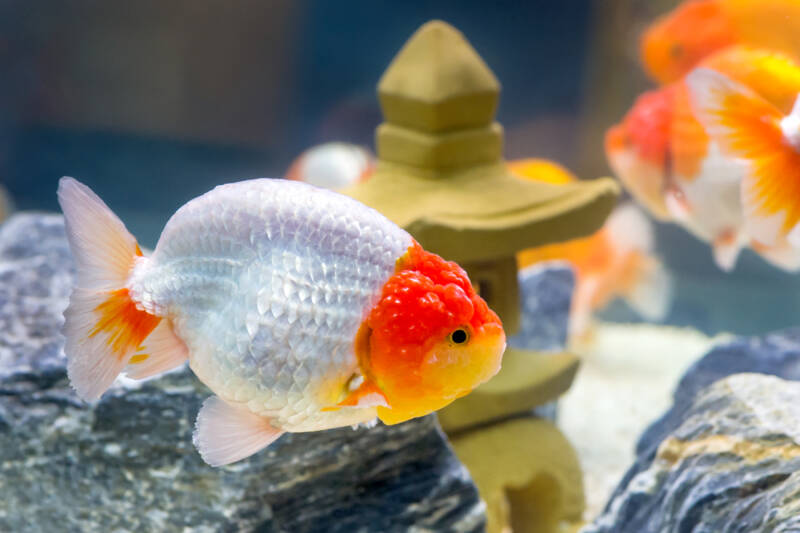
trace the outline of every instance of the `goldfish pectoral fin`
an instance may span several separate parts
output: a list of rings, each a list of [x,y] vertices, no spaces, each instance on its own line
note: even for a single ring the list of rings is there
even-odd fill
[[[340,402],[335,407],[323,409],[325,410],[334,410],[345,407],[359,408],[382,407],[388,407],[389,405],[385,395],[377,385],[367,379],[357,388],[351,392]]]
[[[181,339],[176,336],[169,320],[162,320],[139,348],[136,355],[132,356],[124,370],[127,376],[134,379],[142,379],[160,374],[184,364],[188,358],[188,349]]]
[[[206,463],[215,467],[232,463],[250,456],[261,450],[279,438],[285,432],[272,426],[268,419],[257,415],[242,407],[237,407],[227,403],[216,396],[212,396],[204,402],[197,416],[193,440],[195,446]]]
[[[666,316],[672,301],[673,289],[672,278],[660,260],[650,257],[645,262],[642,268],[637,282],[625,297],[626,302],[638,313],[647,320],[658,321],[663,320]]]
[[[727,237],[719,237],[715,238],[712,244],[712,249],[714,260],[718,267],[725,272],[730,272],[734,267],[736,263],[743,246],[738,238],[731,238]]]
[[[669,188],[664,192],[665,200],[665,204],[668,212],[673,219],[678,222],[683,222],[691,218],[691,207],[682,191],[675,188]]]

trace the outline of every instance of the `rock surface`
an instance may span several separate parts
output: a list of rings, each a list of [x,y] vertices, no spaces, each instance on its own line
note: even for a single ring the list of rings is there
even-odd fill
[[[0,225],[0,519],[0,531],[300,531],[481,531],[485,523],[485,509],[468,475],[449,448],[433,416],[390,427],[342,429],[316,433],[285,435],[265,452],[229,467],[214,470],[203,463],[190,442],[194,418],[208,391],[185,369],[139,385],[116,386],[92,407],[79,401],[67,383],[59,331],[72,277],[61,216],[21,214]]]
[[[563,350],[567,340],[571,300],[575,282],[575,277],[572,269],[567,263],[549,262],[523,269],[519,276],[521,306],[520,327],[517,333],[507,339],[510,347],[526,350],[557,351]]]
[[[652,457],[640,456],[601,516],[591,525],[583,529],[582,533],[712,532],[800,532],[800,384],[761,374],[738,374],[723,379],[698,393],[682,413],[681,421],[658,445]]]
[[[679,382],[673,394],[673,407],[644,432],[637,445],[637,455],[652,457],[656,448],[665,437],[680,425],[685,418],[685,414],[699,392],[713,383],[727,376],[739,373],[756,373],[772,375],[795,381],[800,380],[800,329],[791,329],[760,337],[740,337],[716,346],[689,368]]]

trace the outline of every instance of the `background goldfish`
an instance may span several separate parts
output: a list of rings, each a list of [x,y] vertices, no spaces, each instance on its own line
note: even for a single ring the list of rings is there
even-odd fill
[[[315,186],[333,190],[343,189],[367,178],[374,168],[375,162],[375,156],[367,149],[357,145],[339,142],[331,142],[312,147],[302,153],[293,161],[286,174],[287,179],[308,183]]]
[[[641,56],[646,70],[653,79],[664,84],[679,80],[708,56],[731,45],[738,44],[752,45],[785,53],[800,59],[800,3],[796,0],[690,0],[683,3],[673,11],[657,19],[644,34],[641,43]]]
[[[169,220],[152,254],[146,258],[123,224],[92,191],[71,178],[63,178],[58,193],[77,270],[77,282],[64,316],[69,380],[83,399],[97,399],[122,371],[135,378],[148,377],[188,362],[196,375],[216,394],[203,404],[197,420],[194,442],[209,465],[227,464],[257,452],[287,431],[314,431],[373,420],[376,415],[386,423],[395,423],[432,412],[466,393],[498,372],[506,340],[500,321],[475,292],[462,268],[425,251],[403,230],[375,211],[349,198],[302,183],[263,179],[223,185],[183,205]]]
[[[518,262],[521,268],[544,261],[567,261],[573,266],[576,277],[576,286],[571,308],[570,329],[573,334],[581,335],[586,332],[593,312],[605,307],[616,298],[621,298],[638,313],[649,320],[662,320],[668,311],[672,290],[671,280],[662,263],[653,254],[654,245],[652,224],[642,212],[632,204],[625,204],[617,207],[600,230],[588,237],[526,250],[518,254]],[[572,182],[578,179],[566,169],[552,162],[538,159],[526,159],[509,162],[508,168],[519,177],[558,185]]]
[[[742,158],[722,149],[699,120],[686,81],[681,81],[641,95],[620,124],[609,129],[606,138],[606,153],[612,169],[637,200],[644,205],[659,219],[677,222],[699,238],[711,244],[716,263],[724,270],[732,269],[742,248],[750,246],[771,263],[789,270],[800,268],[800,256],[787,241],[776,238],[770,240],[754,239],[753,233],[746,230],[740,188],[748,167]],[[770,51],[741,46],[732,46],[709,56],[700,63],[701,67],[724,73],[744,84],[783,110],[790,109],[800,85],[798,73],[788,58]]]

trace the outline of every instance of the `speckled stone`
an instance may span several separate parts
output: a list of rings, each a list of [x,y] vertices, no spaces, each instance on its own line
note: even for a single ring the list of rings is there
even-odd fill
[[[637,445],[637,455],[652,457],[658,444],[685,420],[685,413],[692,404],[696,395],[711,384],[727,376],[738,373],[757,373],[773,375],[789,380],[800,381],[800,328],[777,332],[759,337],[740,337],[720,345],[716,346],[689,368],[679,382],[673,394],[673,406],[644,432]]]
[[[21,214],[0,225],[0,531],[258,531],[262,532],[353,531],[482,531],[485,523],[485,509],[465,469],[452,454],[433,416],[398,425],[285,435],[266,451],[230,467],[214,469],[204,464],[190,442],[192,427],[201,402],[209,393],[187,369],[138,385],[115,386],[94,406],[79,401],[68,385],[59,331],[73,273],[60,216]]]
[[[567,263],[549,262],[538,265],[534,265],[522,270],[519,275],[521,314],[519,331],[508,339],[509,346],[519,349],[528,350],[555,351],[563,350],[567,340],[571,300],[575,282],[575,277],[572,269]]]
[[[732,532],[800,532],[800,392],[800,384],[761,374],[738,374],[723,379],[698,393],[684,411],[681,421],[658,445],[652,459],[640,457],[617,490],[603,514],[591,525],[583,529],[581,533]]]

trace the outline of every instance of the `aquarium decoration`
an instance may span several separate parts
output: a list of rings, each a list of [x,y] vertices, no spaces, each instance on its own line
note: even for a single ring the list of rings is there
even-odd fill
[[[378,94],[385,121],[376,129],[377,163],[371,178],[343,192],[374,208],[411,233],[422,246],[462,265],[489,305],[499,314],[509,335],[517,333],[520,323],[520,300],[516,254],[524,249],[587,235],[599,229],[616,202],[618,189],[613,179],[605,178],[557,186],[520,179],[510,173],[503,158],[503,128],[494,120],[501,85],[486,64],[458,30],[440,20],[424,24],[396,55],[378,84]],[[518,348],[507,348],[500,373],[490,381],[438,413],[441,422],[488,504],[489,531],[502,531],[511,520],[505,490],[517,490],[512,507],[542,507],[542,519],[526,527],[559,522],[564,518],[579,521],[582,510],[582,486],[578,460],[565,438],[547,421],[528,417],[509,425],[497,422],[516,414],[523,414],[552,401],[569,388],[579,361],[570,353],[544,354]],[[541,497],[554,491],[561,495],[559,502],[581,502],[568,505],[541,505]],[[537,484],[544,478],[555,479],[555,486],[540,491]],[[530,434],[536,434],[537,447],[530,446]],[[548,431],[531,430],[548,425]]]

